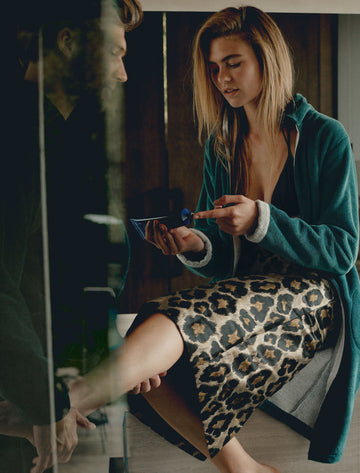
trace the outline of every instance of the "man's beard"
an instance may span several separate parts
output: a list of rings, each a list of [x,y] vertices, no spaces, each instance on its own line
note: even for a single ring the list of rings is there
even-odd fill
[[[76,95],[80,96],[85,95],[91,95],[95,97],[100,97],[101,93],[101,66],[96,65],[87,60],[87,54],[83,51],[71,60],[70,64],[68,64],[68,70],[63,79],[64,86],[67,93],[71,95]]]

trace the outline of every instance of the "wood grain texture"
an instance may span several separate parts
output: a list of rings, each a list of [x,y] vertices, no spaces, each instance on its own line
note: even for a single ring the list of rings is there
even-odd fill
[[[168,209],[161,206],[168,199],[168,176],[167,153],[165,143],[163,74],[163,34],[161,13],[147,13],[141,26],[127,35],[129,53],[126,59],[128,82],[125,87],[126,182],[126,201],[128,218],[151,216]],[[145,301],[168,292],[169,259],[144,242],[128,223],[128,229],[131,246],[130,266],[122,303],[125,310],[138,310],[140,305]]]
[[[282,473],[360,473],[360,403],[358,398],[352,423],[349,439],[341,462],[331,465],[314,462],[307,460],[307,454],[309,442],[290,428],[259,410],[254,413],[237,437],[247,451],[261,463],[273,465]],[[131,442],[130,461],[131,473],[207,473],[219,471],[208,461],[202,462],[193,458],[167,442],[141,423],[132,416],[129,420],[129,434]]]

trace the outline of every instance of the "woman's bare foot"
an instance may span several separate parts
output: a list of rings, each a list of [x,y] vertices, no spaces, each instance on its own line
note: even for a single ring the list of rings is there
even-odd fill
[[[260,465],[265,468],[264,469],[261,473],[280,473],[279,470],[278,470],[274,467],[267,465]]]

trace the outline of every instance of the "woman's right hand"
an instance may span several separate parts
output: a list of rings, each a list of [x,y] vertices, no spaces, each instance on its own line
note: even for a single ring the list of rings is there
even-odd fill
[[[145,380],[134,387],[131,391],[132,394],[137,395],[141,393],[144,394],[149,392],[153,389],[160,387],[162,381],[161,378],[163,378],[167,375],[166,371],[157,375]]]
[[[145,239],[162,251],[164,255],[174,255],[187,252],[201,252],[204,248],[204,244],[201,238],[185,226],[180,227],[169,230],[165,225],[156,220],[147,223],[145,230]]]

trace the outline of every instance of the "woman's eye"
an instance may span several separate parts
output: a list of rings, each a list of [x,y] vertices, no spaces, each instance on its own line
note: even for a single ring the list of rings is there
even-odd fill
[[[219,69],[217,68],[212,68],[214,69],[210,69],[210,73],[213,77],[214,76],[219,72]]]
[[[241,63],[239,61],[238,63],[230,64],[229,62],[228,67],[232,68],[236,68],[240,66]]]

